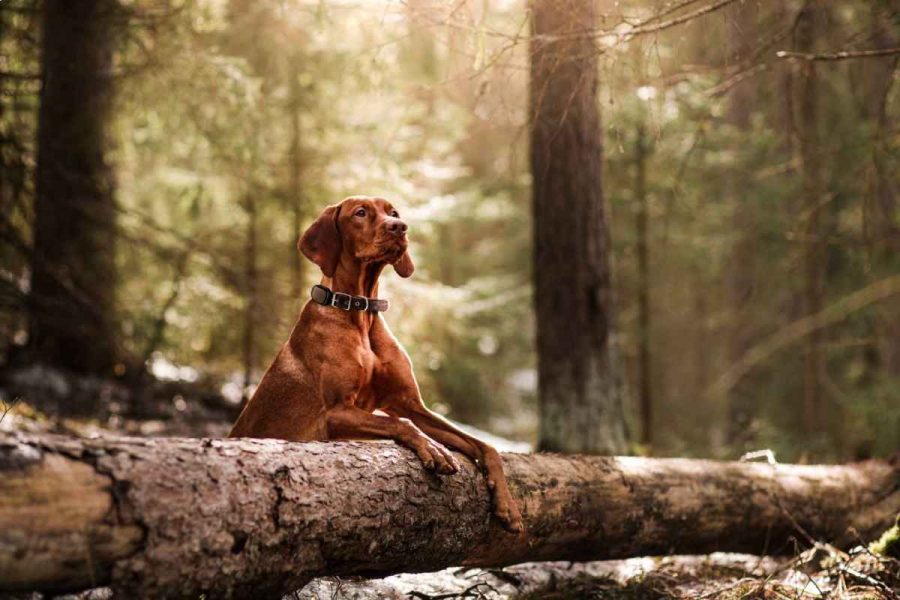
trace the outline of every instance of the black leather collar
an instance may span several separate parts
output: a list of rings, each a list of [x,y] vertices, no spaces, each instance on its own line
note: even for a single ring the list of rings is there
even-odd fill
[[[356,311],[379,312],[387,311],[389,307],[389,302],[385,299],[369,298],[336,292],[322,285],[317,284],[312,287],[310,294],[312,300],[320,305],[333,307],[339,309],[348,311],[352,310]]]

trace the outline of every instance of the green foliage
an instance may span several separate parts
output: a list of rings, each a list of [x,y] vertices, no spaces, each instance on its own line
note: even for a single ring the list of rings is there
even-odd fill
[[[386,274],[381,293],[393,302],[386,319],[411,353],[427,403],[448,415],[526,439],[535,433],[534,337],[531,310],[531,223],[528,156],[527,13],[525,2],[463,3],[458,9],[414,1],[390,6],[280,0],[186,0],[173,9],[135,0],[117,53],[117,106],[112,131],[122,243],[119,252],[122,344],[137,364],[155,356],[197,368],[217,379],[239,383],[248,365],[255,381],[288,334],[309,287],[320,277],[314,266],[297,258],[295,239],[323,207],[353,193],[381,194],[395,199],[410,227],[417,273],[409,282]],[[870,305],[823,331],[826,359],[823,383],[829,416],[827,430],[801,436],[801,339],[758,363],[724,398],[710,395],[712,384],[749,349],[803,316],[798,298],[803,279],[802,165],[798,161],[792,100],[807,64],[774,59],[775,50],[789,49],[796,6],[760,3],[752,15],[755,40],[752,56],[735,56],[730,7],[680,27],[603,45],[601,84],[605,160],[603,189],[611,208],[618,333],[632,389],[637,379],[636,143],[640,127],[646,132],[652,388],[657,413],[655,453],[733,457],[748,449],[771,446],[781,460],[879,455],[900,448],[900,375],[887,364],[890,325],[900,318],[886,303]],[[898,253],[878,242],[878,232],[898,227],[895,173],[900,172],[900,85],[884,86],[883,115],[872,114],[874,67],[891,58],[817,64],[826,254],[825,305],[900,271]],[[0,124],[3,218],[27,245],[36,85],[4,78]],[[841,49],[881,27],[890,39],[900,39],[897,18],[885,3],[850,2],[831,11],[817,43],[825,50]],[[23,336],[22,300],[28,260],[10,244],[0,245],[0,332],[6,344]],[[38,58],[27,13],[2,13],[0,72],[38,72]],[[620,24],[620,15],[645,19],[667,2],[624,1],[598,25],[607,30]],[[749,406],[750,419],[739,441],[726,439],[730,405]],[[733,119],[733,95],[740,85],[750,89],[745,125]],[[889,181],[894,212],[878,213],[879,181]],[[748,293],[737,303],[729,287],[738,274]],[[22,181],[14,198],[7,182]]]
[[[887,557],[900,558],[900,515],[898,515],[895,525],[884,532],[877,540],[870,544],[869,549],[872,553]]]

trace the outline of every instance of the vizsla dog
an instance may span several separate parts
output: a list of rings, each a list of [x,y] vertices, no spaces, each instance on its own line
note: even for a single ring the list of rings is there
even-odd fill
[[[463,453],[483,469],[492,493],[495,514],[506,529],[516,533],[523,529],[521,517],[508,489],[499,454],[493,447],[464,433],[424,406],[409,358],[378,313],[387,309],[387,301],[377,299],[379,275],[389,263],[401,277],[409,277],[415,269],[407,249],[406,225],[390,202],[381,198],[354,196],[326,208],[299,240],[299,250],[324,273],[320,285],[315,286],[287,343],[283,346],[232,429],[230,437],[276,438],[294,441],[358,439],[392,439],[415,452],[427,468],[441,474],[453,474],[460,468],[448,447]]]

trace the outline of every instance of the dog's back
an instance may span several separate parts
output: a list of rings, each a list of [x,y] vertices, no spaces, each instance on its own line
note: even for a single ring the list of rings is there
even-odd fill
[[[310,306],[305,306],[301,318],[291,335],[291,339],[284,345],[264,375],[253,395],[244,408],[228,436],[230,437],[274,438],[295,441],[327,440],[324,415],[324,404],[315,378],[303,358],[294,348],[306,345],[306,328],[311,325]]]

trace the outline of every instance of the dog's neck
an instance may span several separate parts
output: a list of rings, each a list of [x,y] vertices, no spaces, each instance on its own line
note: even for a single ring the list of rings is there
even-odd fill
[[[335,292],[370,298],[377,298],[379,277],[386,264],[382,261],[370,262],[364,262],[343,253],[333,277],[323,277],[321,283]],[[376,313],[361,311],[348,311],[347,315],[362,332],[367,334],[376,317]]]

